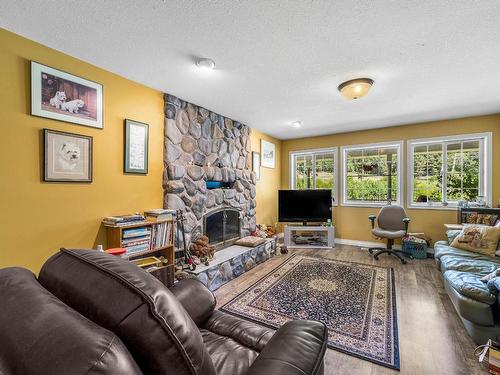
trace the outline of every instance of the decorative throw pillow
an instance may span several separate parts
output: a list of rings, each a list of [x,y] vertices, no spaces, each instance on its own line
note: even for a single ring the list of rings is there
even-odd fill
[[[449,230],[446,232],[448,243],[449,246],[453,241],[462,231],[460,230]]]
[[[500,268],[497,268],[496,270],[487,275],[482,277],[480,280],[485,283],[489,282],[489,281],[495,277],[496,277],[500,276]]]
[[[478,214],[477,217],[476,223],[479,224],[490,225],[488,226],[494,225],[498,217],[497,215],[487,214]]]
[[[466,219],[465,223],[470,224],[477,224],[477,220],[478,214],[476,213],[469,213],[467,214],[466,215]]]
[[[494,277],[488,281],[487,284],[487,288],[493,293],[498,293],[500,290],[500,277]]]
[[[248,236],[240,239],[235,242],[236,245],[244,246],[249,247],[255,247],[265,242],[267,240],[265,239],[260,237],[254,236]]]
[[[495,254],[500,237],[500,228],[496,227],[482,226],[466,226],[458,236],[453,241],[451,245],[453,247],[478,253],[493,257]]]

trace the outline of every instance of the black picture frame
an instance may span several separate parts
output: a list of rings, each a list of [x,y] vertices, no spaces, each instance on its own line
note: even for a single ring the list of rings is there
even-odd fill
[[[148,156],[149,150],[149,125],[145,123],[129,119],[124,119],[124,162],[123,169],[125,174],[141,174],[148,175],[148,164],[149,160]]]
[[[89,136],[50,129],[43,129],[43,182],[89,183],[93,182],[93,137]],[[78,174],[78,169],[82,169],[82,173]],[[86,142],[87,147],[82,149]],[[86,157],[86,160],[82,159]]]

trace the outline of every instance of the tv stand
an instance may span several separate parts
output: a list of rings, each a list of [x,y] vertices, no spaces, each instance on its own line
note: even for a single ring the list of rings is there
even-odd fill
[[[297,248],[311,248],[330,249],[335,247],[334,240],[335,227],[315,226],[307,226],[304,221],[303,225],[286,225],[284,229],[284,238],[285,246],[290,249]]]

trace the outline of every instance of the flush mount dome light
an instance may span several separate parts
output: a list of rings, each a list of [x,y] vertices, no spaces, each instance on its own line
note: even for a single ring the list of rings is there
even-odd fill
[[[353,79],[342,83],[337,87],[343,97],[347,99],[352,100],[358,99],[364,96],[368,93],[372,86],[374,82],[371,78],[359,78],[357,79]]]
[[[203,59],[199,59],[196,64],[199,68],[206,70],[213,70],[215,67],[215,63],[212,59],[206,58],[201,58]]]
[[[296,128],[300,128],[302,125],[302,121],[295,121],[291,123],[292,127]]]

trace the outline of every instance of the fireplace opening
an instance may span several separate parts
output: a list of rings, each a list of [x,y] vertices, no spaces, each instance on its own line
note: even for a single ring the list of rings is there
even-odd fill
[[[241,237],[241,227],[240,214],[239,210],[232,208],[221,208],[205,215],[203,221],[203,234],[209,238],[209,244],[215,246],[216,251],[232,245],[235,241]]]

